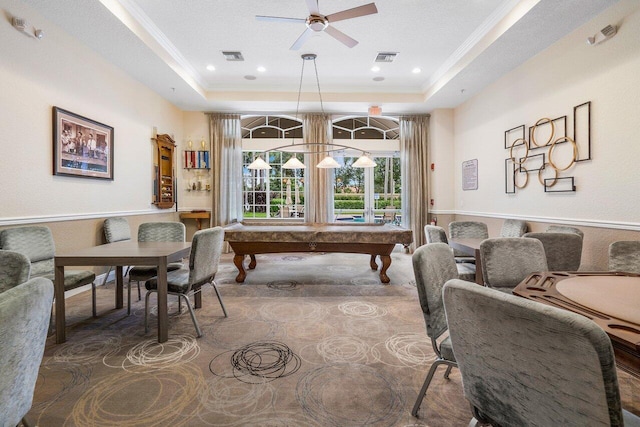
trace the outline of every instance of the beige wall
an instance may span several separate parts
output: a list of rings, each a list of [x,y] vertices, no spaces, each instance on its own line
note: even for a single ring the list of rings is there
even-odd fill
[[[607,252],[609,243],[619,240],[640,240],[640,223],[637,214],[639,208],[640,148],[635,124],[640,116],[640,86],[636,83],[640,74],[640,2],[623,0],[605,12],[502,78],[456,109],[452,119],[445,114],[432,114],[432,128],[452,126],[454,136],[452,161],[453,185],[443,184],[438,165],[431,182],[439,184],[433,192],[437,199],[431,213],[445,229],[451,220],[479,220],[487,223],[492,237],[498,236],[503,219],[510,217],[526,220],[532,231],[543,231],[551,223],[573,224],[585,231],[582,270],[603,270],[607,268]],[[508,150],[504,150],[504,131],[522,124],[532,127],[539,118],[567,115],[568,135],[573,136],[573,106],[591,100],[592,160],[575,165],[561,176],[575,176],[577,189],[575,193],[553,194],[545,193],[535,174],[531,174],[528,186],[512,195],[505,194],[504,159],[508,157]],[[461,162],[478,158],[478,191],[462,191]],[[594,46],[587,45],[585,39],[609,24],[619,25],[618,35],[604,43]],[[432,156],[447,152],[452,140],[442,130],[439,139],[433,138]],[[450,189],[451,199],[440,195]],[[438,203],[450,200],[452,205]]]
[[[0,179],[1,187],[0,228],[33,224],[47,225],[51,228],[58,251],[102,244],[102,222],[106,217],[120,215],[128,217],[135,237],[139,222],[179,219],[175,210],[159,210],[152,203],[153,145],[151,139],[155,127],[159,133],[170,133],[178,140],[182,140],[183,112],[109,63],[22,3],[8,0],[2,2],[0,17],[0,93]],[[57,176],[52,175],[52,106],[59,107],[114,127],[114,181]],[[41,41],[28,37],[12,28],[9,18],[14,15],[25,17],[45,29],[46,36]]]

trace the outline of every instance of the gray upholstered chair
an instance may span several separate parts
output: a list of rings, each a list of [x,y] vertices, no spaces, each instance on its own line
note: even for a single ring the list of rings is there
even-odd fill
[[[574,233],[546,232],[534,232],[526,233],[523,237],[539,239],[543,245],[549,271],[576,271],[580,268],[583,240],[579,235]]]
[[[425,225],[424,230],[427,244],[438,243],[443,243],[448,244],[448,242],[445,230],[441,227],[432,225]],[[464,262],[462,258],[459,260],[455,260],[457,264],[458,276],[461,280],[475,281],[475,264],[470,262]],[[469,257],[463,257],[467,259]]]
[[[3,292],[20,284],[25,282],[29,279],[30,267],[29,259],[24,255],[18,252],[4,250],[0,250],[0,292]]]
[[[595,323],[582,315],[458,280],[450,280],[444,286],[443,297],[453,350],[461,373],[465,397],[471,403],[475,419],[497,426],[621,426],[640,426],[640,418],[622,410],[613,350],[609,336]]]
[[[105,219],[103,226],[104,235],[106,243],[111,243],[131,240],[131,233],[128,221],[123,217],[113,217]],[[105,275],[103,281],[103,286],[105,285],[113,268],[111,265]],[[125,274],[125,276],[128,272],[128,268]]]
[[[579,229],[575,227],[567,226],[550,225],[546,230],[546,232],[550,232],[571,233],[577,234],[582,238],[584,238],[584,232]]]
[[[450,239],[486,239],[489,237],[488,232],[488,228],[485,223],[473,221],[455,221],[448,224]],[[475,258],[464,253],[454,249],[454,256],[457,262],[475,262]]]
[[[608,254],[609,258],[608,263],[608,267],[610,271],[620,271],[640,274],[640,241],[618,241],[610,244]]]
[[[179,309],[181,305],[181,298],[184,298],[188,308],[198,336],[202,337],[202,333],[187,295],[194,292],[196,301],[196,308],[200,307],[201,287],[209,282],[215,291],[225,317],[227,317],[227,312],[218,289],[214,280],[222,250],[224,238],[224,230],[220,227],[214,227],[195,232],[193,237],[189,261],[189,268],[168,272],[167,277],[168,294],[177,295],[179,299]],[[145,332],[148,332],[149,297],[152,293],[157,292],[157,278],[153,278],[144,283],[147,290],[145,298]]]
[[[459,277],[451,249],[446,243],[432,243],[417,248],[412,256],[413,267],[420,305],[423,312],[427,334],[431,340],[436,357],[430,368],[412,411],[412,416],[417,417],[418,411],[437,368],[441,365],[447,365],[445,376],[447,380],[452,367],[457,366],[451,348],[450,339],[447,337],[438,344],[438,340],[447,330],[447,323],[442,300],[442,288],[447,281]]]
[[[528,230],[528,225],[525,221],[513,219],[506,219],[503,223],[501,230],[500,237],[522,237]]]
[[[548,271],[545,252],[542,242],[536,239],[500,237],[483,240],[480,246],[480,253],[484,282],[485,286],[509,293],[524,279],[531,273],[536,272]]]
[[[0,249],[9,250],[21,253],[29,259],[31,264],[30,277],[43,277],[53,281],[55,279],[54,270],[55,244],[50,228],[43,226],[29,226],[23,227],[10,228],[0,231]],[[64,287],[65,291],[72,290],[91,283],[92,297],[92,314],[96,318],[96,302],[95,273],[87,270],[75,270],[65,269],[64,280]]]
[[[37,378],[44,351],[54,293],[52,281],[38,276],[0,293],[0,369],[2,373],[0,377],[0,425],[5,426],[18,426],[21,421],[24,426],[32,425],[25,418],[31,407]]]
[[[184,242],[186,238],[186,229],[184,224],[180,222],[151,222],[140,224],[138,230],[138,242],[165,241]],[[131,281],[137,282],[138,288],[138,300],[141,300],[140,282],[151,279],[157,275],[157,267],[153,266],[134,266],[129,269],[128,290],[128,300],[129,304],[128,313],[130,313],[131,289]],[[173,262],[168,265],[167,271],[180,270],[183,266],[181,262]]]

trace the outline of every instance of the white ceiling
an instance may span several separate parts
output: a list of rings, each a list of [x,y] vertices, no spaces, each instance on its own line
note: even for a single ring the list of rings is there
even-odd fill
[[[374,0],[378,10],[377,14],[336,22],[333,26],[360,42],[354,48],[348,48],[326,33],[316,33],[297,51],[288,49],[306,28],[301,22],[268,22],[256,20],[255,15],[305,18],[310,14],[304,0],[23,0],[48,19],[183,110],[192,111],[291,112],[296,111],[303,53],[315,53],[324,111],[334,113],[365,113],[369,106],[380,105],[384,114],[428,112],[436,108],[451,108],[457,106],[507,72],[521,64],[613,4],[617,0]],[[300,111],[321,111],[313,63],[306,60]],[[319,10],[324,15],[363,5],[372,0],[319,0]],[[377,52],[399,52],[394,63],[381,63],[379,72],[371,71]],[[245,61],[227,62],[221,51],[242,51]],[[421,74],[411,73],[414,67],[421,67]],[[205,69],[208,64],[215,65],[215,72]],[[265,66],[266,72],[257,72],[257,66]],[[374,81],[373,77],[384,77],[384,81]]]

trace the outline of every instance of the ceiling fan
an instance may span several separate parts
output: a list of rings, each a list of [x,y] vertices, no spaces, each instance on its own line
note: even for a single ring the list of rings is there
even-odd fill
[[[306,0],[310,15],[306,18],[293,18],[269,16],[256,16],[256,19],[264,21],[270,21],[291,22],[298,23],[302,22],[306,24],[307,28],[299,37],[290,48],[292,50],[298,50],[314,32],[325,32],[348,47],[351,48],[358,44],[358,41],[352,38],[330,25],[335,22],[367,15],[378,13],[375,3],[371,3],[331,14],[326,16],[322,15],[319,11],[318,4],[318,0]]]

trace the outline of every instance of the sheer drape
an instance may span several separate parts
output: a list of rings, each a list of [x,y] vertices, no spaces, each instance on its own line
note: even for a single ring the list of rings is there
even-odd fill
[[[212,226],[225,225],[235,220],[242,221],[242,144],[240,115],[231,114],[208,113],[212,157],[211,166],[213,170],[212,181],[212,199],[211,222]]]
[[[428,202],[430,198],[429,194],[428,177],[429,115],[400,117],[400,152],[402,176],[402,210],[403,214],[402,225],[412,230],[413,234],[413,242],[410,248],[411,252],[425,243],[423,228],[428,222]]]
[[[317,146],[312,146],[311,153],[308,155],[306,172],[305,197],[305,222],[315,222],[324,223],[333,221],[333,193],[332,186],[333,170],[317,168],[316,166],[327,154],[323,149]],[[330,116],[319,114],[310,114],[303,117],[303,128],[304,142],[313,143],[332,143],[332,126]]]

